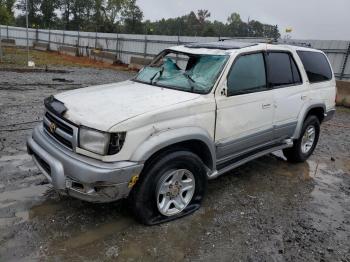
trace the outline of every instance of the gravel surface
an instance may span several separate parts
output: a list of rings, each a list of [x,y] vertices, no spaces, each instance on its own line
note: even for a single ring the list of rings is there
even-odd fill
[[[89,85],[121,81],[131,77],[132,73],[93,69],[65,68],[66,73],[42,73],[0,72],[0,261],[54,260],[85,261],[110,260],[127,261],[317,261],[350,261],[350,109],[339,108],[334,119],[323,125],[319,144],[313,156],[306,163],[298,164],[287,163],[280,152],[257,159],[209,183],[208,192],[201,209],[191,216],[158,226],[146,227],[135,222],[125,202],[99,205],[68,198],[60,198],[45,180],[26,153],[25,140],[33,128],[42,118],[44,98],[52,94]]]

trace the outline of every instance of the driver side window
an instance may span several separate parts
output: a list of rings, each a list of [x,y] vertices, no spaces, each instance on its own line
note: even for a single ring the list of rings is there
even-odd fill
[[[267,86],[265,64],[264,57],[262,53],[256,53],[252,54],[248,54],[240,56],[234,63],[228,76],[227,82],[228,90],[228,96],[243,94],[267,90]]]

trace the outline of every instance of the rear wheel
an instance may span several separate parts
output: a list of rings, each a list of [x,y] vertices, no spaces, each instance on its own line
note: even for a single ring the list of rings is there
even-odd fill
[[[292,148],[288,148],[283,150],[283,152],[289,162],[303,162],[307,160],[313,152],[317,144],[319,138],[320,130],[320,123],[317,117],[312,115],[307,118],[304,122],[299,139],[295,140]]]
[[[205,193],[207,181],[206,176],[206,170],[204,165],[199,157],[191,152],[185,151],[167,151],[154,159],[147,165],[142,173],[139,181],[135,186],[130,194],[129,200],[137,219],[141,222],[148,225],[152,225],[161,223],[176,219],[190,214],[199,208]]]

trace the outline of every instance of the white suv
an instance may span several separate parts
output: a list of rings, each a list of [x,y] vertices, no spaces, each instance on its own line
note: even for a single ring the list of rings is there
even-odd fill
[[[199,208],[205,193],[207,181],[251,160],[277,150],[282,150],[290,162],[303,162],[313,153],[319,137],[321,123],[331,118],[335,111],[335,100],[336,92],[334,75],[325,54],[320,51],[301,47],[281,45],[242,43],[230,41],[201,44],[193,44],[166,49],[158,55],[150,65],[142,69],[135,78],[125,82],[92,87],[67,92],[45,99],[46,110],[43,123],[35,128],[27,143],[28,150],[43,173],[58,192],[90,202],[109,202],[128,197],[138,219],[148,225],[164,222],[189,214]]]

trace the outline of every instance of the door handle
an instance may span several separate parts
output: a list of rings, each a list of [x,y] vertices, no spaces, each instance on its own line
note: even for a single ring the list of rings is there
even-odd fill
[[[267,109],[271,107],[271,104],[262,104],[262,109]]]
[[[306,100],[307,99],[307,95],[302,95],[301,98],[301,100]]]

